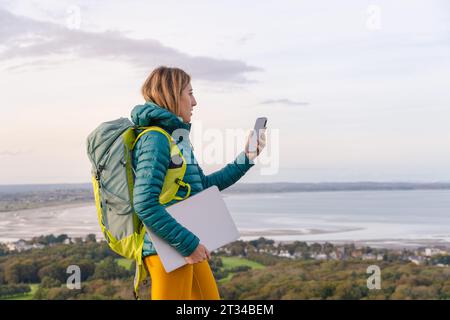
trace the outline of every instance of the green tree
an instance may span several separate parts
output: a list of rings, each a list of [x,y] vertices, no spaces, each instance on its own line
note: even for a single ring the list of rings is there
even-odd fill
[[[345,282],[340,284],[336,287],[335,295],[333,296],[337,298],[337,299],[352,300],[359,300],[364,297],[368,294],[368,288],[363,286],[357,285],[353,283]]]
[[[94,234],[88,234],[86,237],[86,242],[89,243],[96,242],[96,235]]]
[[[59,263],[53,263],[55,264],[50,264],[43,267],[39,270],[38,274],[40,279],[44,279],[46,277],[53,279],[55,279],[64,284],[68,276],[66,272],[67,268],[68,267]]]
[[[322,245],[318,243],[313,243],[310,247],[312,252],[315,253],[321,253],[322,249]]]
[[[14,295],[27,293],[31,291],[31,289],[29,285],[19,284],[12,284],[8,285],[0,285],[0,297],[12,296]]]
[[[38,272],[38,267],[36,263],[32,261],[28,260],[20,261],[5,265],[4,274],[5,282],[10,284],[15,283],[35,283],[39,281]]]
[[[45,278],[42,278],[40,286],[43,288],[45,288],[60,287],[62,282],[57,279],[51,278],[47,276],[43,277]]]
[[[6,256],[9,252],[9,251],[6,245],[2,243],[0,243],[0,256]]]
[[[232,256],[244,256],[246,255],[245,251],[246,245],[244,241],[236,241],[228,245]]]
[[[326,242],[323,246],[323,252],[328,255],[329,254],[331,254],[334,250],[334,245],[330,243]]]
[[[128,277],[131,275],[131,272],[120,266],[117,263],[112,257],[108,257],[102,261],[96,266],[94,274],[92,278],[95,279],[112,279]]]
[[[58,243],[62,243],[66,240],[69,239],[69,238],[67,234],[62,234],[58,236],[57,235],[56,242]]]

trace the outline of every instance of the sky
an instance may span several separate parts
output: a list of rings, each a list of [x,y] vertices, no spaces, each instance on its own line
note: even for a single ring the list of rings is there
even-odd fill
[[[346,1],[155,1],[100,1],[38,0],[22,1],[0,0],[0,184],[73,183],[90,181],[90,164],[86,154],[86,137],[99,123],[122,117],[129,117],[133,107],[144,102],[140,92],[141,85],[152,70],[161,65],[180,67],[192,76],[192,85],[198,105],[194,108],[191,137],[195,154],[206,173],[212,173],[231,161],[244,148],[245,138],[258,116],[268,117],[267,146],[255,165],[240,182],[313,182],[388,181],[423,182],[450,181],[450,137],[448,124],[450,117],[450,2],[444,0]]]

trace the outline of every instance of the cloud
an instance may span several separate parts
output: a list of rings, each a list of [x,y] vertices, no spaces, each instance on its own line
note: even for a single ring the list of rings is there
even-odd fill
[[[59,55],[65,56],[69,55],[89,59],[107,59],[113,61],[124,61],[141,70],[149,70],[160,65],[176,66],[184,69],[194,77],[202,80],[215,81],[247,82],[251,81],[245,75],[250,72],[262,71],[262,69],[239,60],[217,59],[212,57],[198,56],[192,56],[170,47],[166,46],[154,39],[132,39],[117,31],[109,31],[96,33],[67,28],[57,24],[15,15],[8,11],[0,8],[0,62],[15,59],[31,59],[48,58],[51,62],[53,57]]]
[[[26,72],[27,70],[32,69],[37,71],[42,70],[46,70],[54,68],[56,66],[61,65],[67,62],[76,60],[73,58],[67,58],[63,59],[51,59],[53,60],[45,59],[36,59],[32,61],[13,65],[4,67],[4,70],[10,72]]]
[[[255,33],[249,33],[247,34],[246,34],[237,39],[236,42],[239,45],[243,45],[247,44],[250,40],[254,39],[256,35]]]
[[[0,153],[0,157],[9,157],[18,156],[24,154],[29,153],[29,151],[23,151],[21,150],[17,151],[5,150],[1,150]]]
[[[307,106],[311,104],[308,102],[300,102],[294,101],[287,99],[268,99],[270,100],[266,100],[259,103],[265,105],[278,105],[297,106]]]

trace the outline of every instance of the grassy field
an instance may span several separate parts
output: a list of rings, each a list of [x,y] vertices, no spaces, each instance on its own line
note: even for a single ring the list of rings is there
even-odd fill
[[[244,258],[236,257],[221,257],[223,263],[224,269],[230,269],[234,267],[241,266],[248,266],[252,268],[253,269],[261,269],[265,268],[265,266],[256,262]]]
[[[265,268],[265,266],[256,262],[244,258],[236,257],[221,257],[223,265],[223,269],[225,270],[233,268],[239,266],[248,266],[252,268],[253,269],[261,269]],[[232,278],[235,273],[230,273],[224,278],[217,281],[221,284],[222,284],[228,281]]]
[[[39,288],[39,284],[30,284],[31,290],[29,293],[22,295],[18,295],[6,298],[0,298],[0,300],[31,300],[38,289]]]

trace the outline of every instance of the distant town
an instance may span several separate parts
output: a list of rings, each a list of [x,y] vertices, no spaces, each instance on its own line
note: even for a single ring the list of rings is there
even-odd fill
[[[307,260],[351,260],[376,261],[409,261],[414,264],[419,265],[434,265],[440,267],[448,267],[450,264],[450,253],[448,248],[436,246],[432,247],[421,247],[414,249],[384,249],[373,248],[366,246],[357,247],[354,243],[339,245],[328,243],[309,243],[300,241],[296,241],[289,243],[277,242],[260,236],[260,239],[247,241],[236,241],[220,248],[214,252],[219,255],[246,257],[254,253],[283,258],[296,260],[300,259]],[[71,238],[64,234],[59,236],[49,235],[36,237],[30,240],[19,240],[14,242],[0,243],[0,255],[8,253],[19,252],[35,249],[40,249],[58,244],[70,244],[86,242],[100,242],[105,240],[98,240],[94,234],[90,234],[83,238],[81,237]]]
[[[217,252],[228,255],[245,257],[252,253],[264,254],[291,259],[318,260],[347,260],[354,259],[368,261],[409,261],[417,265],[434,265],[442,267],[448,267],[450,263],[450,255],[448,248],[436,246],[432,247],[420,247],[413,250],[403,249],[384,249],[373,248],[366,246],[357,247],[354,243],[339,245],[328,243],[310,243],[299,241],[295,241],[291,243],[276,242],[262,237],[257,240],[246,241],[237,241],[218,249]]]

